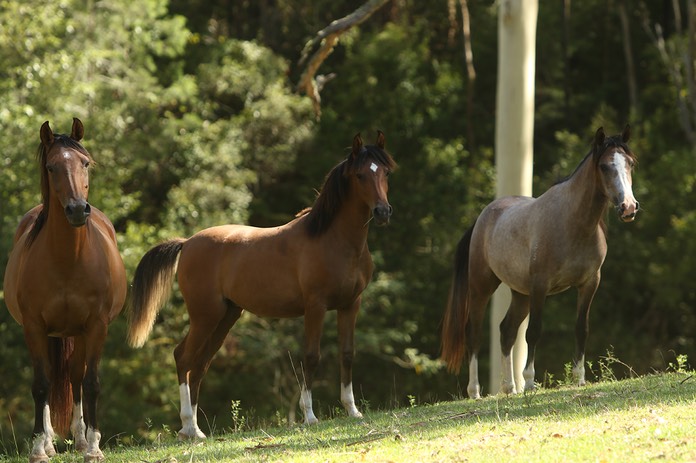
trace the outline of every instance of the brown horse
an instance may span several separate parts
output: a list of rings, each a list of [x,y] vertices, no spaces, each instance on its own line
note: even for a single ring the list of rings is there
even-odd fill
[[[602,128],[597,130],[590,152],[569,177],[553,186],[538,198],[522,197],[504,197],[489,204],[460,241],[456,252],[454,275],[442,329],[442,355],[450,371],[458,371],[466,353],[469,360],[469,380],[467,391],[471,398],[479,398],[478,360],[484,313],[488,300],[502,281],[512,289],[511,304],[500,326],[503,361],[501,390],[506,393],[516,392],[512,368],[511,350],[520,324],[529,313],[529,324],[526,334],[528,357],[524,372],[525,390],[534,389],[534,358],[536,345],[541,334],[541,311],[547,296],[574,287],[578,290],[575,355],[573,373],[579,385],[585,384],[584,356],[586,339],[589,331],[588,316],[591,303],[600,281],[600,269],[607,251],[604,219],[609,201],[615,206],[623,222],[634,221],[639,205],[632,194],[632,170],[636,159],[627,144],[631,132],[627,125],[621,136],[606,137]]]
[[[84,132],[82,123],[75,117],[70,136],[52,133],[47,121],[41,126],[38,156],[41,173],[42,203],[29,211],[22,219],[16,232],[4,279],[4,297],[10,313],[23,328],[34,371],[32,390],[35,406],[34,438],[29,462],[45,462],[54,455],[52,418],[59,433],[64,434],[69,423],[76,449],[85,453],[85,461],[98,461],[104,458],[99,446],[100,436],[97,426],[97,401],[100,388],[97,370],[107,333],[107,326],[121,310],[125,301],[127,283],[124,266],[117,248],[114,228],[106,216],[87,202],[89,183],[88,171],[92,158],[80,143]],[[85,400],[83,417],[82,392]]]
[[[175,271],[189,313],[190,327],[188,333],[174,351],[180,391],[182,429],[178,432],[180,438],[206,438],[197,425],[197,408],[201,381],[228,332],[245,310],[263,317],[304,317],[304,357],[300,404],[306,423],[318,422],[313,410],[311,387],[320,356],[320,342],[326,310],[336,309],[341,358],[341,400],[349,416],[361,417],[354,400],[352,385],[352,364],[354,352],[354,331],[362,294],[372,276],[373,264],[367,243],[368,225],[373,218],[378,225],[388,224],[392,209],[387,199],[388,176],[396,165],[384,148],[384,135],[379,131],[376,145],[364,146],[359,134],[354,137],[351,154],[329,172],[313,207],[285,225],[269,228],[227,225],[206,229],[187,239],[174,239],[161,244],[147,252],[137,267],[132,286],[128,338],[131,345],[142,346],[149,335],[159,308],[169,296]]]

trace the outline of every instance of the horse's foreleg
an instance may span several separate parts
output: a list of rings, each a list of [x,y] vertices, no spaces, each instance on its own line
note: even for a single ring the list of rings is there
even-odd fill
[[[352,366],[354,354],[354,334],[356,321],[359,310],[361,298],[359,297],[349,309],[339,310],[337,315],[339,348],[340,356],[341,386],[341,401],[347,413],[350,417],[361,418],[362,415],[356,406],[353,392],[352,381]]]
[[[106,322],[102,323],[96,323],[92,328],[85,336],[84,347],[86,368],[82,386],[85,424],[87,428],[86,433],[87,447],[85,451],[84,458],[85,462],[101,461],[105,458],[99,446],[101,437],[97,423],[97,412],[98,400],[101,389],[100,379],[98,375],[98,369],[108,329]]]
[[[500,324],[500,336],[502,359],[502,366],[501,391],[506,394],[521,392],[521,385],[516,385],[514,377],[514,370],[512,350],[517,338],[519,327],[529,312],[529,297],[511,289],[511,301],[507,312]],[[532,385],[533,383],[533,366],[532,368]]]
[[[312,384],[320,359],[320,345],[326,308],[322,305],[314,305],[307,307],[304,318],[304,332],[305,336],[304,345],[304,361],[302,370],[303,374],[299,405],[303,412],[305,424],[314,424],[319,422],[313,411],[312,396]]]
[[[48,462],[49,457],[54,456],[56,452],[53,444],[54,432],[51,424],[48,400],[50,385],[48,374],[48,337],[39,330],[34,328],[32,324],[25,320],[24,327],[24,336],[32,361],[34,377],[32,384],[32,395],[35,406],[35,415],[32,448],[29,459],[30,463]]]
[[[575,330],[576,338],[576,346],[572,372],[574,381],[581,386],[585,385],[585,370],[584,366],[586,341],[589,331],[589,315],[590,307],[600,281],[599,271],[596,277],[584,285],[578,288],[577,317]]]
[[[92,359],[87,362],[87,366],[83,382],[84,402],[85,407],[86,435],[87,446],[85,450],[84,462],[100,461],[105,458],[99,447],[101,436],[97,424],[97,405],[100,388],[100,383],[98,375],[98,359]]]

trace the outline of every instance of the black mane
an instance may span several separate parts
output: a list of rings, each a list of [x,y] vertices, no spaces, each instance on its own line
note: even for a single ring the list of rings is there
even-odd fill
[[[375,162],[382,165],[390,170],[396,169],[396,164],[392,157],[385,151],[374,145],[367,145],[362,148],[357,156],[349,154],[347,158],[334,167],[327,175],[323,185],[311,209],[307,213],[307,232],[312,237],[318,237],[328,230],[334,219],[340,210],[347,196],[349,187],[348,175],[359,169],[368,162]]]

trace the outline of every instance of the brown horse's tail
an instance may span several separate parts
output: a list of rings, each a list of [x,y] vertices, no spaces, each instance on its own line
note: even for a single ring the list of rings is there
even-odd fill
[[[474,226],[472,225],[465,233],[459,242],[455,254],[454,271],[448,301],[443,320],[441,341],[442,359],[446,362],[448,371],[458,373],[466,352],[466,324],[469,316],[468,297],[468,281],[469,249]]]
[[[73,397],[70,379],[69,361],[74,349],[74,338],[64,338],[48,337],[48,343],[50,375],[49,379],[50,387],[48,402],[51,414],[51,422],[55,432],[59,435],[63,437],[67,436],[69,430],[72,412],[73,402]]]
[[[140,347],[144,344],[152,330],[156,316],[161,307],[171,294],[173,279],[176,272],[179,254],[186,239],[177,238],[165,242],[149,250],[142,258],[135,272],[132,284],[128,310],[128,330],[127,337],[129,345],[136,347]]]

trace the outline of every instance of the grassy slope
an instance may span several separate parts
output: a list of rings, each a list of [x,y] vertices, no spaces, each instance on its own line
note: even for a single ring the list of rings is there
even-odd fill
[[[126,446],[104,449],[109,462],[286,462],[461,462],[533,462],[696,461],[696,375],[692,372],[655,375],[628,380],[592,384],[582,388],[569,387],[541,390],[532,394],[447,402],[388,411],[367,412],[361,421],[344,418],[326,420],[313,427],[276,428],[239,433],[231,433],[209,439],[201,443],[176,443],[172,435],[158,443],[136,447]],[[81,455],[70,452],[53,457],[52,462],[81,462]],[[26,461],[27,455],[17,457],[0,459],[9,462]]]

